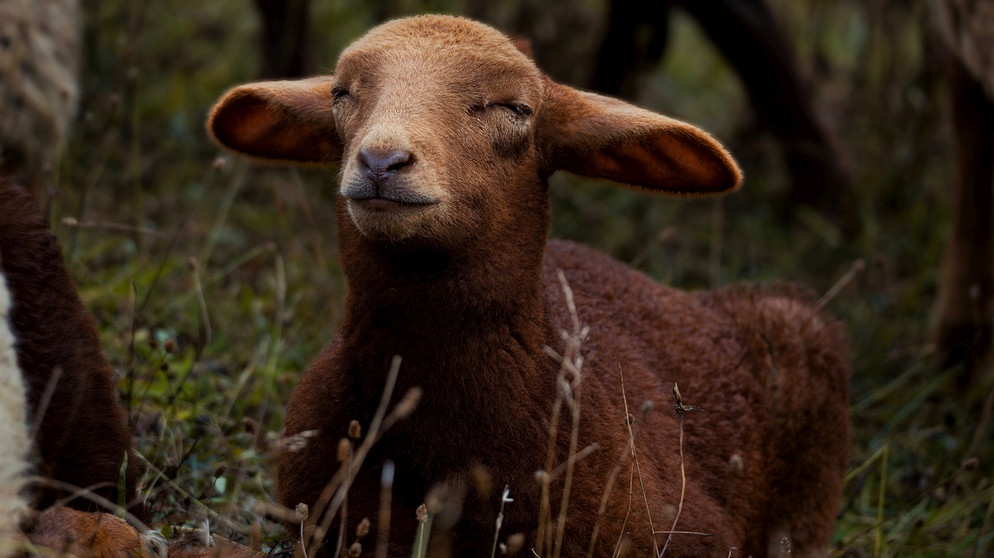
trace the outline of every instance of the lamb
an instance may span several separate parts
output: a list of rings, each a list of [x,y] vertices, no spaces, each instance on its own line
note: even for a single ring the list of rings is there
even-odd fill
[[[71,120],[76,113],[79,97],[78,69],[80,48],[79,0],[4,0],[0,5],[0,176],[15,175],[29,185],[39,205],[44,206],[47,199],[47,184],[67,135]]]
[[[75,286],[64,267],[61,250],[39,209],[26,191],[5,180],[0,180],[0,268],[6,278],[12,301],[10,324],[17,341],[17,360],[27,385],[29,419],[38,421],[33,427],[40,475],[71,487],[85,488],[113,502],[117,502],[122,462],[133,446],[124,410],[118,402],[114,372],[102,353],[95,324],[79,299]],[[34,494],[33,508],[42,509],[71,494],[71,489],[42,485]],[[138,470],[138,459],[132,457],[128,464],[125,494],[133,510],[142,513],[140,502],[135,501]],[[73,499],[69,505],[85,509],[94,507],[87,499]]]
[[[848,459],[848,358],[844,329],[798,287],[742,285],[696,294],[669,288],[585,246],[546,239],[549,226],[548,178],[556,169],[670,195],[714,195],[737,189],[742,177],[733,159],[711,136],[687,123],[553,82],[501,32],[476,22],[451,16],[418,16],[377,26],[343,52],[332,76],[241,85],[224,94],[208,117],[209,134],[225,148],[265,161],[342,167],[338,214],[339,251],[349,288],[341,330],[304,373],[287,408],[285,437],[307,442],[301,450],[284,452],[278,470],[279,498],[305,521],[295,529],[308,556],[331,556],[349,543],[364,517],[375,524],[366,540],[389,540],[376,555],[408,556],[415,541],[419,505],[436,500],[428,556],[490,556],[494,545],[521,542],[541,556],[766,556],[788,545],[795,556],[820,555],[829,543]],[[406,410],[419,393],[419,408],[387,429],[374,427],[376,444],[354,446],[382,417],[381,397]],[[677,386],[683,398],[678,415],[665,410]],[[344,481],[335,473],[360,457]],[[507,485],[512,503],[494,489]],[[570,405],[582,408],[575,424]],[[380,479],[392,470],[392,487]]]
[[[131,534],[135,543],[140,535],[113,515],[92,515],[61,506],[61,502],[86,511],[101,507],[81,492],[87,491],[112,503],[118,502],[122,463],[133,446],[124,411],[118,401],[113,371],[102,353],[93,319],[83,307],[71,278],[65,270],[59,245],[30,194],[7,179],[0,179],[0,277],[5,286],[0,296],[4,342],[0,342],[0,371],[4,378],[3,424],[11,431],[0,434],[7,468],[0,505],[17,513],[3,515],[2,540],[8,541],[24,527],[38,544],[64,541],[66,535],[83,533],[66,526],[80,526],[92,516],[113,539],[124,545],[121,533]],[[137,496],[138,460],[132,455],[127,467],[123,489],[131,511],[142,519],[147,517]],[[29,463],[44,481],[27,487]],[[45,512],[33,519],[28,509]]]
[[[134,527],[148,521],[148,514],[137,494],[139,467],[125,413],[117,398],[113,371],[103,355],[93,320],[79,299],[78,292],[66,270],[57,240],[28,192],[8,179],[0,179],[0,414],[0,556],[8,556],[12,545],[29,543],[78,556],[169,556],[175,558],[247,558],[257,553],[225,542],[214,548],[190,548],[181,540],[166,546],[164,538],[153,532],[140,532]],[[124,456],[129,455],[122,485],[133,525],[105,510],[118,502]],[[29,472],[44,479],[29,485]]]
[[[0,371],[4,383],[2,408],[5,430],[0,435],[4,448],[0,508],[10,512],[1,514],[0,541],[7,545],[18,539],[23,528],[32,544],[74,551],[90,550],[95,555],[115,556],[136,555],[145,548],[136,530],[114,515],[92,511],[84,512],[55,504],[59,502],[88,511],[101,508],[87,496],[76,497],[87,491],[116,504],[123,460],[131,452],[132,442],[123,408],[118,404],[113,371],[101,353],[97,331],[63,265],[60,247],[29,193],[7,179],[0,179],[0,282],[5,286],[0,293],[0,326]],[[145,520],[144,508],[137,498],[138,461],[131,455],[125,477],[125,495],[132,513]],[[29,466],[45,480],[29,484]],[[43,512],[35,517],[30,510]]]

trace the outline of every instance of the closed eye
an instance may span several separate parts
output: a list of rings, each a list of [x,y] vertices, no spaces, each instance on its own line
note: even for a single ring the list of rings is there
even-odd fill
[[[343,86],[334,86],[331,91],[333,102],[336,103],[351,95],[348,89]]]
[[[533,113],[533,109],[528,105],[524,103],[514,102],[509,102],[505,103],[479,103],[470,107],[469,113],[475,115],[480,115],[488,110],[501,109],[510,112],[519,117],[528,117]]]
[[[526,104],[522,103],[511,103],[507,104],[502,104],[501,106],[521,116],[525,117],[529,116],[533,113],[533,109]]]

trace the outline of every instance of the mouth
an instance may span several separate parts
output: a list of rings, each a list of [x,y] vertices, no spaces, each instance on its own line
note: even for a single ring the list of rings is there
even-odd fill
[[[363,235],[371,239],[387,239],[395,241],[422,234],[431,224],[441,201],[424,197],[415,198],[378,195],[365,197],[343,196],[351,222]]]
[[[400,199],[392,197],[376,196],[377,197],[356,198],[346,197],[347,202],[352,206],[358,207],[368,211],[377,212],[389,212],[407,209],[414,209],[423,208],[437,204],[436,200],[426,198],[413,200],[411,199]]]
[[[345,198],[349,204],[369,211],[382,212],[421,208],[437,204],[438,200],[424,194],[407,190],[382,191],[364,192],[342,192]]]

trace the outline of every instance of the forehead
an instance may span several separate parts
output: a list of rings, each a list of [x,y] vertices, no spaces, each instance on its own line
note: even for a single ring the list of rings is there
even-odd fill
[[[514,83],[537,89],[541,82],[540,73],[532,61],[514,46],[504,34],[483,24],[460,18],[445,16],[424,16],[389,22],[373,29],[346,49],[340,57],[334,74],[346,80],[358,79],[372,81],[385,77],[403,76],[407,78],[422,76],[459,86],[470,87],[474,85]]]

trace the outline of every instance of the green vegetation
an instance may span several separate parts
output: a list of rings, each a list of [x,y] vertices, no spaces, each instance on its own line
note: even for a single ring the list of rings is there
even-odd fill
[[[345,288],[336,255],[334,172],[262,168],[225,155],[207,141],[202,130],[207,107],[228,86],[257,78],[256,16],[249,1],[93,0],[87,4],[84,103],[57,179],[63,191],[53,199],[51,216],[86,304],[94,313],[137,432],[139,449],[154,470],[146,486],[158,526],[169,532],[208,519],[214,532],[274,544],[282,528],[263,519],[275,496],[270,448],[298,374],[336,330]],[[787,188],[774,143],[751,128],[748,104],[732,74],[688,19],[676,17],[665,63],[646,85],[640,103],[706,127],[726,143],[745,165],[748,180],[742,192],[721,200],[671,200],[559,176],[553,177],[554,235],[578,239],[609,252],[665,282],[692,289],[743,280],[798,280],[825,294],[857,265],[827,306],[848,322],[853,345],[852,415],[854,434],[851,469],[833,549],[833,556],[988,556],[994,553],[994,449],[991,424],[978,416],[986,392],[965,393],[956,385],[956,370],[937,371],[928,343],[929,322],[946,231],[952,173],[939,66],[925,45],[926,12],[919,2],[771,1],[814,84],[814,96],[850,156],[864,230],[848,241],[831,221],[801,208],[786,222],[776,210]],[[339,49],[375,22],[369,7],[353,0],[329,0],[313,6],[313,51],[318,68],[330,68]],[[586,2],[576,8],[598,16],[601,2]]]

